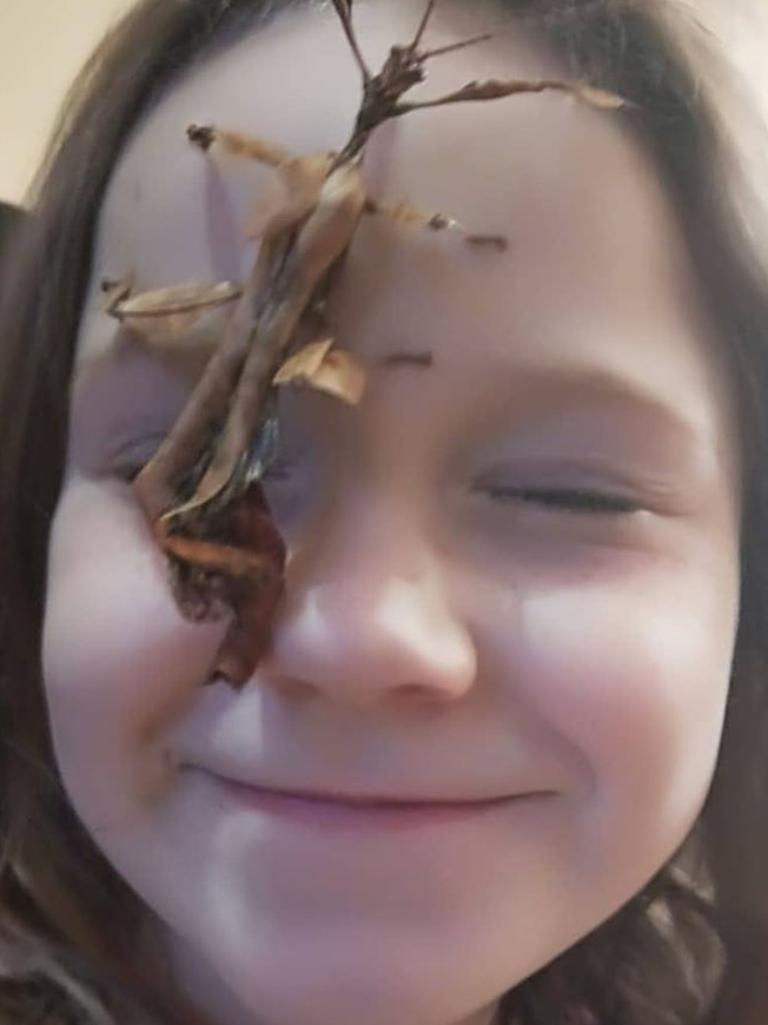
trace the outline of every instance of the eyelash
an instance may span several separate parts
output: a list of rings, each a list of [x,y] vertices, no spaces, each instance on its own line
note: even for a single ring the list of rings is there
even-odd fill
[[[118,472],[119,477],[128,483],[133,483],[147,463],[143,463],[121,468]]]
[[[553,488],[543,489],[483,486],[476,488],[488,495],[495,501],[502,503],[518,500],[580,515],[603,516],[614,516],[629,515],[638,511],[642,508],[630,499],[620,496],[599,492],[577,489],[563,489]]]
[[[262,475],[262,479],[281,481],[288,479],[290,475],[291,470],[295,468],[293,463],[285,460],[275,459],[265,470]]]
[[[133,483],[144,468],[150,461],[160,443],[158,439],[156,444],[151,449],[147,448],[146,455],[141,458],[127,458],[118,460],[113,472],[119,479],[128,483]],[[146,451],[142,445],[142,452]]]

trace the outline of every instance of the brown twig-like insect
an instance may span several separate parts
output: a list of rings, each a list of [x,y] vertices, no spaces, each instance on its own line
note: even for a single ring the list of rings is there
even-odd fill
[[[361,172],[362,157],[372,132],[384,122],[419,109],[554,90],[567,92],[594,106],[610,110],[623,105],[619,97],[587,86],[554,80],[471,82],[448,95],[420,103],[403,102],[403,95],[426,78],[426,63],[435,57],[489,38],[486,34],[432,51],[421,46],[436,0],[428,0],[413,40],[405,46],[393,46],[379,74],[372,74],[363,58],[352,24],[352,0],[332,0],[362,77],[362,100],[350,138],[340,151],[295,157],[272,143],[209,126],[189,126],[188,139],[205,152],[216,146],[273,167],[284,190],[284,203],[255,217],[248,233],[261,239],[258,255],[246,284],[186,285],[131,297],[129,284],[111,281],[106,288],[108,310],[148,344],[167,347],[188,340],[191,331],[211,347],[208,362],[183,411],[156,453],[135,480],[135,491],[157,541],[171,562],[176,597],[186,617],[204,619],[231,612],[232,622],[211,672],[239,687],[250,677],[268,641],[270,625],[282,592],[286,552],[261,491],[260,479],[272,458],[277,427],[274,390],[284,384],[302,384],[326,390],[348,402],[358,402],[365,386],[365,370],[348,354],[336,349],[322,313],[325,299],[363,216],[376,215],[435,231],[458,230],[471,245],[504,250],[504,237],[473,233],[445,214],[425,214],[405,204],[385,205],[367,194]]]

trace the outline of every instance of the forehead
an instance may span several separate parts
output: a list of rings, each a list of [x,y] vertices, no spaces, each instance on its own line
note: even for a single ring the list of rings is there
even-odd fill
[[[245,160],[224,159],[214,163],[188,142],[184,129],[191,123],[210,123],[264,137],[298,154],[339,148],[347,139],[360,99],[360,77],[333,9],[327,6],[292,9],[199,65],[170,90],[134,132],[113,175],[100,216],[89,310],[95,310],[99,279],[134,274],[136,291],[184,281],[243,280],[253,262],[254,246],[242,234],[248,211],[269,186],[271,172]],[[372,193],[392,201],[405,200],[427,210],[450,214],[478,233],[506,233],[513,243],[507,256],[494,262],[493,274],[516,276],[528,296],[537,266],[550,267],[552,252],[562,259],[584,249],[587,232],[590,246],[618,244],[618,233],[632,237],[640,277],[652,264],[660,279],[679,251],[669,244],[675,229],[653,172],[613,115],[588,109],[563,94],[546,94],[420,111],[384,126],[375,133],[366,155],[365,174]],[[562,74],[553,58],[505,22],[494,5],[438,6],[427,36],[429,46],[442,46],[490,28],[501,28],[492,40],[437,59],[429,65],[429,81],[409,94],[414,100],[439,95],[475,78],[536,78]],[[356,7],[358,34],[370,67],[377,70],[391,44],[410,39],[422,4],[378,1]],[[83,323],[78,354],[80,360],[99,353],[109,343],[115,324],[93,312]]]

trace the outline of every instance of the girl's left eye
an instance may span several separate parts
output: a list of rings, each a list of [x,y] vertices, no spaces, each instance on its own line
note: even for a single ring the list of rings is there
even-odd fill
[[[113,459],[113,473],[121,480],[132,483],[147,463],[151,460],[166,435],[164,434],[145,439],[137,444],[133,444],[119,453]]]
[[[623,496],[574,488],[551,488],[537,489],[485,484],[474,488],[488,495],[495,501],[506,503],[518,501],[541,506],[559,511],[564,511],[582,515],[627,515],[639,511],[642,507],[636,502]]]
[[[133,483],[149,460],[135,461],[130,464],[122,464],[117,470],[117,475],[123,480],[129,483]]]

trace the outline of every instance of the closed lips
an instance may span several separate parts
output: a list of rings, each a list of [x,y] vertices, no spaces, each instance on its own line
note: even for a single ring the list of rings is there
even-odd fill
[[[277,788],[269,788],[232,779],[224,778],[227,783],[245,787],[253,791],[287,799],[332,803],[354,806],[401,808],[437,806],[444,807],[467,807],[503,803],[513,799],[531,795],[531,793],[510,794],[499,797],[468,799],[452,799],[417,797],[394,797],[387,795],[351,795],[326,792],[285,790]]]

